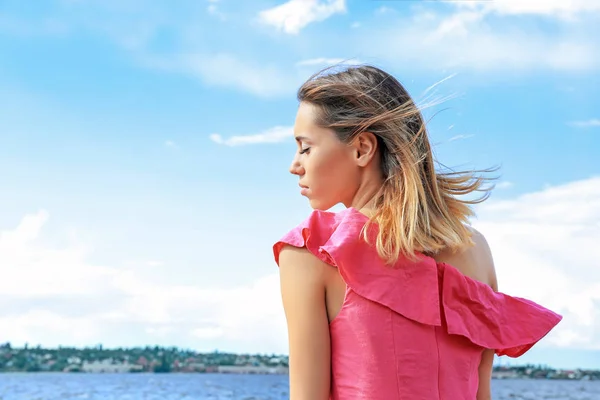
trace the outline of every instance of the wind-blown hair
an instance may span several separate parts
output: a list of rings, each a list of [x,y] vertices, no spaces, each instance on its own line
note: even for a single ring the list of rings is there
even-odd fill
[[[437,171],[422,113],[404,88],[394,77],[378,68],[366,65],[358,66],[354,65],[332,73],[326,73],[328,69],[322,70],[308,79],[298,90],[298,101],[314,104],[318,109],[316,125],[332,129],[343,143],[350,144],[362,132],[368,131],[376,135],[381,159],[381,171],[384,181],[375,203],[375,211],[365,228],[375,224],[377,228],[375,243],[379,255],[389,264],[394,264],[401,255],[413,259],[416,253],[434,254],[443,249],[449,248],[455,250],[471,244],[471,233],[468,227],[468,218],[474,214],[470,205],[481,202],[488,198],[490,189],[482,186],[487,179],[475,173],[483,171]],[[478,198],[469,200],[457,198],[478,191],[484,194]],[[365,240],[369,240],[368,234],[364,229]]]

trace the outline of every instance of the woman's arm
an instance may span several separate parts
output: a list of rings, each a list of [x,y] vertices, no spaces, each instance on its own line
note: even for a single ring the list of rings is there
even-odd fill
[[[279,259],[281,294],[288,327],[289,355],[289,372],[290,400],[328,400],[330,392],[330,346],[329,327],[325,303],[325,294],[324,273],[327,266],[305,249],[287,246],[280,252]]]
[[[483,352],[479,367],[479,385],[476,400],[492,400],[491,389],[491,384],[494,356],[495,353],[494,349],[487,349]],[[487,283],[494,291],[498,292],[498,281],[492,254],[488,244],[484,236],[478,233],[479,237],[475,240],[476,244],[480,247],[483,254],[481,263],[486,272],[487,278]]]
[[[492,400],[491,391],[491,378],[494,356],[494,350],[487,349],[483,352],[479,368],[479,384],[477,393],[476,400]]]

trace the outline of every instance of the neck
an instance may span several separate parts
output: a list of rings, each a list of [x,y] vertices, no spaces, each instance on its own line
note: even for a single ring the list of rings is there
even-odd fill
[[[371,177],[363,181],[363,183],[356,192],[351,202],[343,205],[354,208],[365,214],[369,215],[374,211],[376,202],[380,194],[383,187],[383,180],[378,178],[378,179]]]

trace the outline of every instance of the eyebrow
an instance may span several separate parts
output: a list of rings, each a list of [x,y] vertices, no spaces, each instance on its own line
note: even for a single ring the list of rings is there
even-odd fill
[[[304,136],[296,136],[295,139],[297,142],[304,141],[310,141],[310,139]]]

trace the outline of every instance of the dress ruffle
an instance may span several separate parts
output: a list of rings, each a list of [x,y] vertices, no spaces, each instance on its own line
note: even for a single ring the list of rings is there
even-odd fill
[[[519,357],[525,353],[552,330],[561,321],[562,316],[532,301],[522,298],[507,295],[503,293],[493,291],[491,287],[464,275],[455,268],[447,264],[442,263],[438,265],[442,276],[442,284],[441,295],[444,315],[447,322],[448,333],[462,335],[481,347],[492,349],[500,356]]]
[[[351,207],[338,213],[315,211],[304,221],[289,232],[273,246],[275,261],[279,263],[279,253],[286,244],[296,247],[304,247],[322,261],[338,268],[342,277],[349,288],[360,296],[378,303],[415,322],[435,326],[444,326],[448,334],[463,336],[479,347],[495,350],[496,354],[518,358],[550,332],[563,319],[560,315],[529,300],[497,292],[487,285],[466,276],[449,264],[436,262],[433,258],[419,254],[417,262],[401,259],[392,267],[385,266],[374,249],[362,239],[361,231],[368,217]]]

